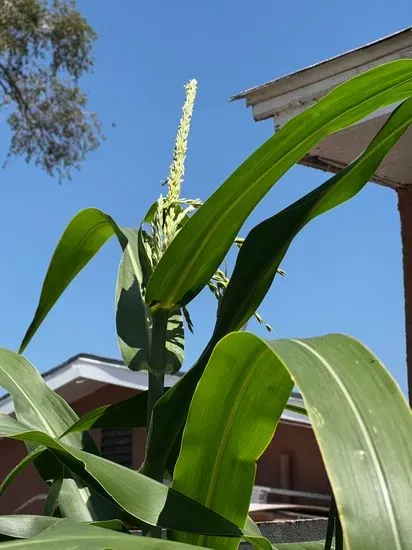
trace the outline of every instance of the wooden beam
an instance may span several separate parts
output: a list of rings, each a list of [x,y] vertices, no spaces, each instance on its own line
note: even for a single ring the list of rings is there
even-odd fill
[[[408,188],[398,189],[398,207],[400,216],[403,258],[404,286],[405,308],[406,351],[407,365],[407,377],[409,400],[410,405],[412,406],[412,189]]]

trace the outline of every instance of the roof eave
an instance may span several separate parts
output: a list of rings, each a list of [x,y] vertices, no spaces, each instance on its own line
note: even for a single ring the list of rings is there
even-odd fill
[[[130,388],[140,391],[144,391],[148,389],[147,371],[132,371],[123,365],[120,361],[103,358],[96,356],[79,354],[60,365],[43,374],[44,379],[52,390],[58,391],[70,384],[76,384],[82,381],[88,381]],[[309,420],[303,415],[285,410],[282,416],[282,421],[296,423],[309,426]],[[0,413],[11,414],[15,411],[12,398],[8,394],[0,398]],[[170,387],[178,382],[180,375],[165,375],[165,386]],[[299,394],[293,392],[288,402],[293,405],[303,406],[303,401]]]
[[[232,97],[231,100],[246,99],[247,106],[252,106],[255,120],[260,120],[275,116],[277,112],[290,109],[291,107],[315,101],[339,84],[360,73],[386,62],[412,55],[412,26],[389,36],[329,59],[253,88]]]

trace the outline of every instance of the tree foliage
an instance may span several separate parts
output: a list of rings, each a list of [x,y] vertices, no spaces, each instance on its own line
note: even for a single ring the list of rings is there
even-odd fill
[[[87,154],[98,146],[101,138],[100,126],[96,115],[87,110],[87,97],[78,84],[79,78],[93,68],[92,47],[97,36],[84,17],[77,11],[75,0],[0,0],[0,77],[1,105],[7,112],[6,120],[11,130],[11,139],[8,157],[21,156],[28,162],[32,161],[51,175],[63,179],[68,178],[73,168],[78,169]]]

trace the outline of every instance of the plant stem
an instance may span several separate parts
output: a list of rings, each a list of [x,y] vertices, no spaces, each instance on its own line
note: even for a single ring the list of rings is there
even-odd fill
[[[164,374],[157,375],[149,372],[148,381],[148,394],[147,417],[147,426],[150,426],[151,418],[153,409],[157,401],[162,397],[164,390]]]
[[[336,518],[337,512],[335,500],[333,494],[330,505],[329,516],[328,520],[326,538],[325,543],[324,550],[331,550],[332,546],[335,529]]]
[[[151,342],[150,365],[148,391],[147,426],[150,426],[153,408],[164,392],[164,376],[165,358],[166,336],[168,316],[168,311],[160,309],[154,312],[153,316],[152,337]]]
[[[153,319],[150,362],[150,369],[148,377],[148,394],[147,417],[147,439],[146,444],[148,444],[153,427],[152,421],[152,413],[154,407],[163,394],[164,390],[164,378],[165,356],[168,311],[160,309],[153,314]],[[157,526],[143,530],[143,534],[148,537],[161,538],[161,529]],[[162,483],[163,481],[163,470],[159,470],[148,473],[150,477]]]

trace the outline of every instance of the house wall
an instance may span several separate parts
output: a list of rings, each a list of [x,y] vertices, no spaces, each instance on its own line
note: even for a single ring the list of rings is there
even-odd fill
[[[41,514],[42,512],[48,488],[33,465],[29,465],[11,484],[5,492],[0,498],[0,514],[10,514],[14,513],[31,514]],[[0,441],[0,478],[2,482],[7,474],[24,458],[27,453],[23,442],[12,440],[4,439]]]
[[[330,489],[319,451],[312,430],[308,427],[290,423],[280,423],[275,438],[258,462],[256,484],[266,486],[329,494]],[[33,466],[29,466],[21,473],[0,498],[0,514],[22,513],[41,514],[47,487]],[[116,403],[134,395],[134,390],[108,385],[71,404],[79,416],[97,407],[111,403]],[[0,480],[4,478],[25,455],[24,443],[6,439],[0,441]],[[144,459],[145,443],[145,429],[133,429],[133,468],[137,469]],[[101,439],[101,430],[92,430],[92,436],[99,447]]]
[[[258,462],[256,480],[256,484],[271,487],[330,495],[331,489],[315,437],[311,427],[287,422],[281,422],[271,443]],[[293,502],[297,499],[276,497],[277,502],[288,501]],[[320,505],[325,504],[317,501],[298,499],[302,502]]]

